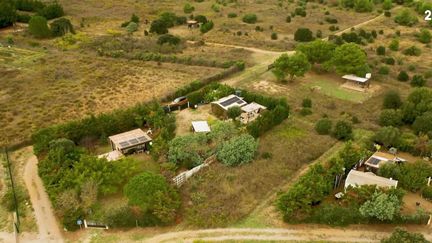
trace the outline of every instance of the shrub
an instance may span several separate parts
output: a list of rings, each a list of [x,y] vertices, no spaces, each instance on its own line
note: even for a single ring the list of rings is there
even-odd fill
[[[382,126],[391,126],[396,127],[402,125],[402,114],[399,110],[391,109],[386,109],[382,111],[379,118],[379,124]]]
[[[389,57],[385,58],[385,63],[389,65],[394,65],[395,63],[395,59],[392,57]]]
[[[289,108],[284,102],[283,106],[282,104],[276,105],[276,106],[273,110],[265,112],[254,121],[247,126],[247,131],[253,136],[257,138],[258,137],[275,126],[281,123],[285,119],[289,116]],[[262,103],[260,99],[257,102],[267,106],[269,108],[268,103],[267,105]]]
[[[401,134],[400,130],[398,128],[390,126],[385,126],[387,127],[383,127],[375,134],[374,139],[377,142],[384,145],[386,147],[396,147],[398,144]]]
[[[47,21],[44,17],[40,16],[34,16],[30,19],[29,24],[29,32],[34,36],[38,38],[45,38],[50,36],[51,34],[51,32],[48,27]]]
[[[425,29],[421,29],[420,33],[417,34],[417,37],[420,42],[426,44],[431,42],[432,36],[431,32],[429,30]]]
[[[353,135],[352,131],[352,127],[350,123],[346,121],[341,121],[343,120],[339,121],[338,121],[335,126],[333,131],[333,135],[336,139],[341,140],[347,140],[351,139]]]
[[[183,8],[184,13],[188,14],[193,12],[195,9],[196,8],[189,3],[186,3]]]
[[[287,22],[285,23],[290,23],[291,21],[291,16],[287,16],[285,20]]]
[[[128,200],[130,205],[139,207],[143,215],[150,215],[158,219],[161,224],[166,224],[173,223],[175,219],[176,213],[180,206],[180,199],[178,193],[168,184],[163,176],[148,172],[143,173],[131,178],[124,188],[124,193]]]
[[[384,75],[388,75],[390,71],[390,69],[386,66],[381,66],[378,71],[379,74]]]
[[[12,2],[7,1],[4,1],[0,2],[0,28],[6,27],[11,25],[14,23],[15,23],[17,16],[15,7],[12,3]]]
[[[386,48],[383,46],[379,46],[376,51],[377,53],[377,55],[385,55],[386,51]]]
[[[307,108],[312,108],[312,100],[309,98],[304,98],[302,102],[302,107]]]
[[[389,45],[389,49],[393,51],[398,51],[399,49],[399,40],[397,39],[393,39]]]
[[[414,75],[410,83],[412,85],[410,86],[417,87],[421,87],[425,86],[426,82],[426,81],[422,75]]]
[[[217,151],[216,155],[218,160],[220,160],[223,164],[231,166],[236,166],[251,162],[255,156],[258,147],[258,143],[252,136],[247,134],[244,134],[237,137],[235,137],[226,142],[223,143]]]
[[[278,38],[278,36],[276,32],[272,32],[271,37],[272,40],[277,40]]]
[[[233,119],[233,120],[239,116],[242,112],[241,108],[237,106],[233,106],[235,107],[230,107],[227,111],[227,116],[232,119]]]
[[[137,23],[133,22],[128,22],[130,23],[126,26],[126,30],[129,34],[133,34],[132,33],[137,31],[138,30],[138,26]]]
[[[402,70],[398,75],[397,79],[402,82],[405,82],[409,80],[409,76],[407,72]]]
[[[55,2],[55,3],[48,5],[42,9],[38,11],[38,13],[39,15],[44,17],[49,20],[60,17],[64,16],[64,12],[63,8],[60,4]]]
[[[294,35],[294,40],[298,41],[299,42],[308,42],[313,40],[313,34],[311,30],[307,28],[300,28],[298,29],[297,29]]]
[[[165,34],[158,37],[157,44],[161,45],[165,44],[174,45],[178,45],[181,41],[182,40],[178,37],[170,34]]]
[[[159,19],[155,19],[151,24],[149,32],[159,34],[159,35],[168,33],[168,28],[165,22]]]
[[[430,133],[432,130],[432,111],[429,111],[417,117],[414,122],[412,126],[413,130],[418,134],[422,133],[425,134]]]
[[[393,90],[389,90],[391,91],[386,92],[384,96],[383,104],[383,108],[386,109],[397,109],[401,107],[402,103],[402,101],[400,95],[397,91]]]
[[[415,46],[412,46],[408,48],[403,51],[404,56],[405,55],[412,56],[420,56],[421,54],[421,49],[419,49],[419,48]]]
[[[428,186],[425,186],[422,190],[422,197],[429,200],[432,200],[432,187]]]
[[[384,10],[390,10],[393,6],[392,5],[392,0],[384,0],[383,3],[382,7],[383,7]],[[387,12],[389,11],[385,11]]]
[[[390,221],[394,219],[399,213],[401,205],[401,202],[396,195],[391,195],[381,192],[376,191],[373,195],[371,199],[365,202],[359,209],[361,214],[366,217],[376,218],[381,221]]]
[[[247,14],[243,16],[242,21],[249,24],[253,24],[257,22],[258,19],[256,14]]]
[[[410,27],[418,23],[418,19],[417,16],[413,15],[409,9],[405,9],[403,10],[397,14],[394,20],[397,23],[404,26],[408,26]]]
[[[373,2],[370,0],[355,0],[354,7],[355,11],[358,12],[370,12],[372,11],[374,6],[373,7]]]
[[[385,17],[391,17],[391,12],[389,11],[385,11],[384,13]]]
[[[50,24],[51,30],[52,35],[58,37],[58,36],[62,36],[70,32],[70,33],[75,34],[75,32],[70,20],[69,20],[65,18],[61,18],[54,21]]]
[[[198,22],[203,24],[208,22],[208,21],[206,17],[202,15],[198,15],[194,17],[194,21],[195,20]]]
[[[325,17],[325,20],[327,23],[334,24],[338,23],[338,20],[336,18],[330,17]]]
[[[321,118],[323,119],[318,120],[316,124],[315,125],[315,129],[318,134],[322,135],[326,135],[330,134],[332,127],[332,121],[330,119],[326,118]]]
[[[30,21],[31,17],[31,15],[27,14],[23,13],[25,14],[17,14],[16,17],[16,21],[22,23],[28,23]]]
[[[203,24],[201,24],[200,28],[200,32],[204,34],[205,33],[206,33],[212,29],[213,29],[214,25],[215,24],[211,21],[209,21]]]
[[[296,8],[294,13],[299,16],[306,17],[307,14],[305,9],[301,7],[297,7],[299,8]]]
[[[311,115],[313,113],[311,109],[309,108],[307,108],[303,107],[300,111],[300,115],[303,116]]]
[[[396,228],[394,232],[387,238],[381,240],[381,243],[427,243],[430,241],[427,241],[423,235],[419,233],[411,233],[405,230],[400,228]]]
[[[42,2],[38,0],[16,0],[15,3],[15,5],[18,10],[30,12],[36,12],[45,7],[46,5]]]
[[[228,18],[236,18],[238,15],[235,13],[228,13],[227,17],[228,15]]]

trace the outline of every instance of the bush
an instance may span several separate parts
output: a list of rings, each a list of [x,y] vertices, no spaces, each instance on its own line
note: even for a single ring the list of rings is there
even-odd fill
[[[429,186],[425,186],[422,190],[422,197],[428,200],[432,200],[432,187]]]
[[[325,21],[330,24],[334,24],[338,23],[338,20],[336,18],[330,17],[325,17]]]
[[[402,70],[398,75],[397,79],[402,82],[405,82],[409,80],[409,76],[407,72]]]
[[[17,16],[15,6],[10,2],[6,1],[2,1],[1,3],[0,1],[0,28],[10,26],[14,23],[15,23]]]
[[[296,8],[294,12],[296,16],[297,15],[302,17],[306,17],[307,14],[305,8],[301,7],[297,7],[299,8]]]
[[[228,13],[227,17],[228,15],[228,18],[236,18],[238,15],[235,13]]]
[[[242,21],[249,24],[254,24],[256,23],[258,19],[256,14],[247,14],[243,16]]]
[[[272,40],[277,40],[278,38],[278,36],[276,32],[272,32],[271,37]]]
[[[393,39],[389,45],[389,49],[393,51],[398,51],[399,49],[399,40],[397,39]]]
[[[309,98],[304,98],[302,102],[302,107],[307,108],[312,108],[312,100]]]
[[[233,166],[241,165],[252,161],[255,156],[258,147],[258,143],[252,136],[247,134],[244,134],[237,137],[235,137],[226,142],[224,142],[216,152],[217,159],[226,165]]]
[[[200,26],[200,32],[204,34],[205,33],[206,33],[212,29],[213,29],[214,25],[215,24],[211,21],[209,21],[205,23]]]
[[[388,75],[390,71],[390,69],[386,66],[381,66],[378,71],[379,74],[384,75]]]
[[[285,23],[290,23],[291,21],[291,16],[287,16],[285,20],[287,22]]]
[[[47,21],[44,17],[40,16],[34,16],[30,19],[29,24],[29,32],[34,36],[38,38],[45,38],[50,36],[51,34],[51,32],[48,27]]]
[[[17,14],[16,17],[16,21],[22,23],[28,23],[30,20],[31,19],[31,15],[27,14]]]
[[[299,42],[308,42],[313,40],[313,34],[311,30],[307,28],[300,28],[298,29],[297,29],[294,35],[294,40],[298,41]]]
[[[391,17],[391,12],[389,11],[385,11],[384,13],[385,17]]]
[[[390,10],[393,6],[392,5],[392,0],[384,0],[383,3],[382,7],[383,7],[384,10]],[[389,11],[385,11],[387,12]]]
[[[418,18],[414,14],[413,15],[409,9],[405,9],[403,10],[397,14],[394,20],[397,23],[404,26],[408,26],[410,27],[418,23]]]
[[[44,8],[46,5],[42,2],[38,0],[16,0],[15,3],[15,5],[18,10],[30,12],[36,12]]]
[[[354,7],[355,11],[358,12],[370,12],[372,11],[374,6],[372,1],[370,0],[355,0]]]
[[[380,46],[378,47],[376,53],[377,51],[377,55],[385,55],[386,53],[386,48],[384,46]]]
[[[400,95],[397,91],[393,90],[389,90],[391,91],[386,92],[384,96],[383,104],[383,108],[386,109],[397,109],[401,107],[402,103],[402,101]]]
[[[55,3],[48,5],[42,9],[38,11],[38,13],[39,15],[44,17],[49,20],[60,17],[64,16],[64,12],[63,8],[60,4],[55,2]]]
[[[132,33],[137,31],[138,30],[138,26],[137,23],[133,22],[129,22],[129,23],[126,27],[127,32],[130,34],[132,34]]]
[[[271,129],[273,127],[279,124],[289,116],[289,108],[287,104],[285,103],[277,105],[274,109],[273,109],[269,111],[265,112],[254,121],[247,126],[247,130],[250,134],[256,138],[263,134],[267,131]],[[260,99],[255,102],[262,104],[266,106],[270,109],[268,105],[262,103]],[[247,101],[250,102],[252,101]]]
[[[394,65],[395,63],[395,59],[392,57],[386,57],[388,58],[384,58],[386,59],[384,60],[386,64],[390,65]]]
[[[65,18],[61,18],[54,21],[50,24],[51,30],[52,35],[57,37],[62,36],[68,33],[76,34],[75,33],[75,32],[70,20],[69,20]]]
[[[413,130],[418,134],[423,133],[423,134],[427,134],[431,132],[432,130],[432,111],[429,111],[417,117],[416,118],[412,126]]]
[[[420,56],[421,54],[421,49],[419,49],[419,48],[415,46],[412,46],[408,48],[403,51],[404,56],[405,55],[412,56]]]
[[[145,172],[143,173],[131,178],[124,188],[124,194],[128,199],[129,205],[136,206],[141,210],[143,215],[148,214],[158,219],[161,224],[166,224],[173,223],[175,219],[176,213],[180,206],[180,199],[178,193],[168,184],[163,176],[149,172]]]
[[[414,75],[410,83],[412,87],[421,87],[425,86],[426,82],[426,81],[422,75]]]
[[[387,127],[383,127],[375,134],[374,139],[377,142],[384,145],[386,147],[397,147],[401,134],[400,130],[398,128],[390,126],[385,126]]]
[[[311,115],[313,113],[311,109],[309,108],[307,108],[303,107],[300,111],[300,115],[303,116]]]
[[[330,119],[326,118],[321,118],[323,119],[318,120],[316,124],[315,125],[315,129],[318,134],[322,135],[326,135],[330,134],[330,133],[332,129],[332,121]]]
[[[396,127],[402,125],[402,114],[399,110],[391,109],[386,109],[382,111],[379,118],[379,124],[382,126],[391,126]]]
[[[207,18],[205,16],[201,15],[198,15],[194,17],[194,20],[198,22],[203,24],[208,22]]]
[[[381,240],[381,243],[427,243],[430,241],[427,241],[423,235],[419,233],[411,233],[405,230],[400,228],[396,228],[394,232],[387,238]]]
[[[196,8],[189,3],[186,3],[183,8],[184,13],[188,14],[193,12],[195,9]]]
[[[233,119],[233,120],[239,116],[242,112],[241,108],[237,106],[233,106],[235,107],[230,107],[227,111],[227,116],[232,119]]]
[[[168,33],[168,28],[165,22],[159,19],[155,19],[151,24],[149,32],[151,33],[155,33],[160,35]]]
[[[335,126],[333,131],[333,135],[336,139],[341,140],[348,140],[352,138],[353,134],[352,127],[350,123],[346,121],[338,121]]]
[[[426,44],[431,42],[432,36],[431,32],[429,30],[425,29],[421,29],[420,33],[417,34],[417,37],[420,42]]]
[[[381,221],[390,221],[394,219],[399,213],[402,202],[398,198],[396,195],[391,195],[381,192],[375,191],[371,199],[365,202],[359,209],[360,213],[365,217],[376,218]]]
[[[169,34],[164,34],[158,37],[157,44],[161,45],[165,44],[174,45],[178,45],[181,41],[179,37]]]

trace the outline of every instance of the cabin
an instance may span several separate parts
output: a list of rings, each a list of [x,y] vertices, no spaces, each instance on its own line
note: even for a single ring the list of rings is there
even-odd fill
[[[198,133],[207,133],[211,131],[211,130],[207,122],[208,121],[192,121],[192,128],[193,132]]]
[[[357,87],[364,90],[365,89],[370,87],[370,85],[371,73],[368,73],[364,76],[366,77],[361,77],[351,74],[345,75],[341,77],[346,80],[350,83],[353,88],[355,88]]]
[[[198,21],[194,20],[188,20],[187,23],[189,29],[195,28],[199,28],[200,27]]]
[[[264,106],[254,102],[251,103],[241,107],[242,113],[240,116],[240,121],[244,124],[246,124],[253,121],[260,116],[260,114],[266,110],[268,109]]]
[[[241,108],[242,107],[248,104],[247,103],[247,102],[243,100],[244,99],[236,95],[233,94],[222,98],[217,101],[211,103],[211,110],[213,114],[220,118],[226,118],[228,109],[236,106]]]
[[[113,151],[118,151],[124,155],[130,154],[138,152],[143,152],[149,149],[149,147],[151,144],[152,140],[147,133],[140,129],[137,129],[111,136],[109,138],[110,143]]]
[[[364,163],[365,166],[367,171],[370,171],[376,173],[383,164],[390,163],[399,163],[406,162],[406,160],[395,155],[390,153],[377,151]]]
[[[348,175],[345,181],[345,185],[344,186],[345,190],[349,187],[356,187],[366,185],[375,185],[380,188],[396,188],[398,184],[398,180],[389,179],[384,177],[378,176],[371,172],[365,172],[353,170],[351,170],[348,174]]]

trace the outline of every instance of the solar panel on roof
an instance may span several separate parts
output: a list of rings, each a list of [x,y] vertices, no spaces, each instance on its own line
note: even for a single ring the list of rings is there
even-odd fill
[[[380,163],[381,161],[382,160],[373,157],[369,159],[368,163],[371,164],[376,165]]]
[[[132,145],[138,144],[140,142],[138,140],[134,138],[135,139],[130,139],[128,142]]]
[[[148,139],[147,138],[143,136],[143,137],[136,138],[141,142],[146,142]]]
[[[120,142],[119,144],[123,147],[129,146],[129,142],[125,141],[126,142]]]
[[[229,99],[220,103],[220,105],[224,106],[225,107],[229,106],[230,105],[239,101],[240,99],[237,97],[233,97]]]

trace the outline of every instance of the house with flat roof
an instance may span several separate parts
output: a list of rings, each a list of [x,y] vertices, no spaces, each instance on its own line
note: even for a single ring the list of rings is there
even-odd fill
[[[225,117],[227,116],[227,112],[229,108],[237,106],[240,107],[247,105],[247,102],[243,100],[244,99],[236,95],[233,94],[222,98],[217,101],[211,103],[211,109],[214,114],[219,117]]]
[[[390,153],[377,151],[363,164],[366,166],[366,170],[374,172],[377,172],[380,167],[384,164],[389,163],[396,163],[405,162],[406,160],[395,155]]]
[[[241,107],[242,113],[240,116],[240,121],[245,124],[253,121],[260,116],[261,113],[267,109],[266,107],[257,103],[253,102],[251,103]]]
[[[208,121],[192,121],[192,130],[197,133],[207,133],[211,131],[211,130],[207,122]]]
[[[366,185],[376,185],[377,187],[384,188],[396,188],[398,184],[398,180],[389,179],[384,177],[378,176],[371,172],[365,172],[353,170],[351,170],[348,174],[348,175],[345,181],[345,187],[344,185],[345,190],[349,187],[356,187]]]
[[[116,150],[124,154],[129,154],[137,152],[142,152],[149,149],[148,148],[152,140],[143,130],[139,129],[129,131],[108,137],[113,151]]]

